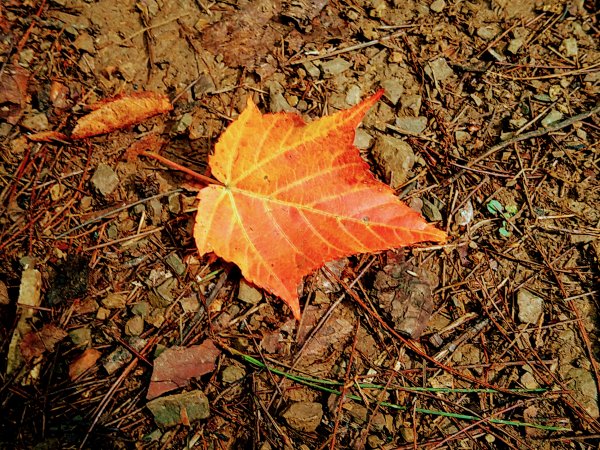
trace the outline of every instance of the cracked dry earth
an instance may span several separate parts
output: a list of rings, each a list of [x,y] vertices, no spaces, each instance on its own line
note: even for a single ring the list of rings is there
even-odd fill
[[[0,5],[0,350],[0,448],[197,448],[208,449],[597,448],[600,431],[598,401],[598,314],[600,259],[599,105],[600,67],[598,8],[594,1],[315,0],[231,1],[4,0]],[[334,260],[304,280],[301,290],[302,321],[296,322],[282,301],[246,282],[236,267],[216,257],[198,255],[192,236],[198,185],[184,174],[144,157],[130,158],[132,147],[153,146],[165,157],[202,174],[218,137],[252,98],[263,112],[295,112],[309,121],[353,106],[382,87],[386,93],[356,131],[355,144],[377,178],[391,186],[402,200],[449,234],[449,241]],[[168,95],[175,109],[105,135],[79,140],[69,138],[75,125],[96,101],[142,90]],[[43,143],[32,138],[48,131],[63,136]]]

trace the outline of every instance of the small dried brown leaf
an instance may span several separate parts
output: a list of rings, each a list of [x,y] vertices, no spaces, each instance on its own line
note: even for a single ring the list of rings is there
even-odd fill
[[[107,133],[136,124],[150,117],[170,111],[173,107],[168,98],[163,94],[145,91],[127,95],[123,95],[112,99],[102,101],[92,106],[93,111],[87,115],[79,119],[71,135],[71,139],[80,139]]]
[[[155,360],[150,384],[147,395],[148,400],[158,397],[164,393],[187,385],[191,379],[212,372],[215,368],[215,362],[220,353],[218,349],[211,340],[206,340],[202,344],[188,347],[173,347],[166,350]]]
[[[52,352],[54,349],[55,345],[67,336],[67,332],[56,326],[51,324],[47,324],[40,330],[27,333],[23,338],[19,346],[23,359],[28,362],[35,358],[41,356],[45,351]]]
[[[96,349],[91,348],[85,350],[82,354],[69,365],[69,378],[73,381],[79,377],[89,369],[94,366],[102,354]]]

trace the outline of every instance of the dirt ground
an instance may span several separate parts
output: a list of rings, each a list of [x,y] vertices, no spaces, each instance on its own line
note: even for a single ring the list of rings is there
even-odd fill
[[[0,448],[79,448],[270,449],[597,448],[600,442],[598,314],[600,262],[600,47],[598,4],[592,0],[459,1],[455,0],[229,0],[2,0],[0,11]],[[351,106],[382,88],[386,91],[356,133],[355,144],[375,175],[395,190],[400,198],[450,235],[448,242],[353,256],[332,262],[304,280],[299,324],[280,300],[245,282],[236,266],[213,256],[199,257],[192,235],[197,191],[186,175],[148,158],[127,158],[131,145],[162,144],[161,155],[197,172],[206,173],[208,156],[219,136],[252,98],[263,112],[296,112],[309,121]],[[69,139],[74,124],[96,101],[143,90],[168,95],[175,109],[124,129],[89,139]],[[40,142],[30,136],[48,131],[65,133],[62,139]]]

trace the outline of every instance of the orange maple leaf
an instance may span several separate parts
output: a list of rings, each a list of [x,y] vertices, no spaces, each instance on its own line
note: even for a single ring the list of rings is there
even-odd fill
[[[356,128],[366,113],[382,95],[382,90],[354,107],[306,124],[299,115],[289,113],[261,114],[251,99],[238,119],[231,124],[221,136],[209,161],[213,176],[224,185],[210,184],[198,194],[199,204],[194,233],[197,246],[201,255],[211,252],[238,265],[246,279],[280,297],[291,309],[296,319],[301,318],[297,288],[303,277],[329,261],[358,253],[372,252],[427,241],[445,241],[446,234],[425,222],[421,215],[401,202],[390,187],[375,179],[353,143]]]

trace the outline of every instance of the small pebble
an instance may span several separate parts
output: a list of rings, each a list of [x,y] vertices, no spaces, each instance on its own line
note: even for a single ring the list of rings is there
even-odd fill
[[[560,112],[556,110],[552,109],[544,118],[541,122],[541,125],[546,128],[555,123],[559,121],[563,118],[563,114]]]
[[[517,294],[518,318],[520,322],[528,324],[537,324],[540,318],[543,313],[544,303],[543,299],[526,289],[520,289]]]
[[[381,82],[381,86],[384,90],[384,95],[389,101],[395,105],[399,102],[398,101],[404,92],[404,88],[402,82],[399,80],[394,78],[392,79],[388,79]]]
[[[226,383],[233,383],[243,378],[246,374],[245,370],[241,367],[232,365],[225,368],[222,373],[222,381]]]
[[[436,0],[430,5],[430,9],[434,12],[438,13],[443,11],[444,10],[446,6],[446,2],[443,0]]]
[[[427,118],[423,116],[416,117],[404,116],[402,117],[397,117],[395,122],[395,126],[400,129],[409,133],[409,134],[420,135],[426,129],[427,125]]]
[[[99,165],[91,179],[91,182],[93,186],[98,192],[104,196],[111,194],[117,187],[120,181],[117,175],[110,166],[102,163]]]
[[[325,77],[331,77],[342,73],[349,69],[352,65],[352,63],[340,57],[338,57],[331,60],[327,60],[321,64],[321,69]]]
[[[140,316],[136,315],[127,321],[125,327],[125,334],[129,336],[139,336],[143,332],[144,326],[144,319]]]
[[[112,293],[107,295],[101,302],[104,307],[108,309],[117,309],[124,308],[126,304],[126,298],[120,294]]]

